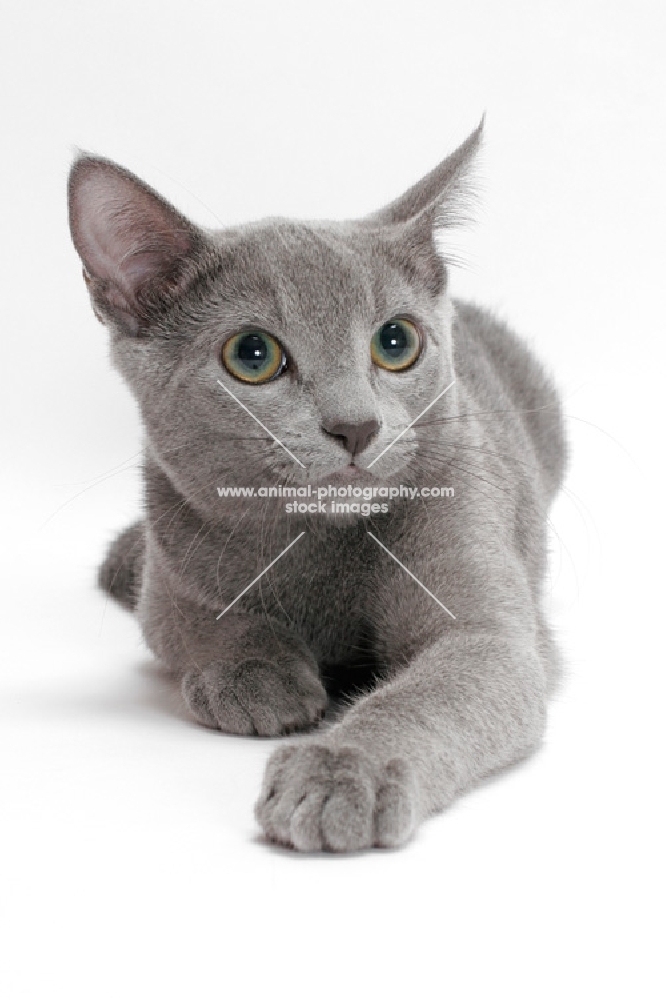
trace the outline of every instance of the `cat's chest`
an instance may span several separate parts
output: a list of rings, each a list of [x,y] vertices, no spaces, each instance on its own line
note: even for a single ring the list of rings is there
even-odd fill
[[[319,660],[339,663],[354,657],[362,640],[372,598],[372,567],[358,531],[330,534],[324,531],[304,530],[290,550],[271,567],[243,597],[244,606],[255,613],[268,614],[294,626],[304,638]]]

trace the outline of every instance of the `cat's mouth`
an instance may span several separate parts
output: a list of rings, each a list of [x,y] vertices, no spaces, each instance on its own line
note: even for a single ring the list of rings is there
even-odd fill
[[[333,470],[318,477],[316,481],[312,481],[312,486],[324,486],[329,485],[338,487],[350,484],[359,486],[377,484],[377,477],[367,470],[360,467],[353,463],[350,463],[345,466]]]

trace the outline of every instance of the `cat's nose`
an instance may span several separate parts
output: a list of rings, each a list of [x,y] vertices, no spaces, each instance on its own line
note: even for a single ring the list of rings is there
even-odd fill
[[[345,447],[353,456],[363,451],[380,428],[378,419],[373,418],[359,423],[335,422],[325,422],[321,425],[325,431],[331,435],[342,439]]]

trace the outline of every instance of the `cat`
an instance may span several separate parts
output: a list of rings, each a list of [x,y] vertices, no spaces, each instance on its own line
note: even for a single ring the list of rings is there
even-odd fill
[[[306,729],[310,734],[273,750],[254,813],[267,839],[303,851],[350,851],[406,844],[421,823],[479,780],[530,753],[542,740],[548,699],[559,675],[559,658],[542,610],[548,508],[563,479],[567,455],[559,397],[549,377],[521,341],[489,312],[449,295],[450,264],[441,240],[463,215],[484,121],[455,151],[401,197],[364,218],[341,222],[270,219],[213,231],[198,228],[131,172],[103,158],[82,153],[72,165],[68,186],[69,224],[95,314],[109,328],[112,358],[139,404],[145,428],[145,516],[113,542],[98,575],[101,587],[137,616],[150,650],[179,681],[186,704],[199,722],[229,733],[275,737]],[[400,496],[361,514],[353,505],[341,513],[287,513],[284,500],[221,496],[223,487],[305,487],[383,488],[446,486],[440,497]],[[348,692],[333,723],[321,720],[333,693]]]

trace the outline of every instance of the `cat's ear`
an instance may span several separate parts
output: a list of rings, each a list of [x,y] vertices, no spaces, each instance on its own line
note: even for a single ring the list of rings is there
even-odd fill
[[[96,315],[103,321],[112,320],[128,333],[139,334],[155,312],[172,302],[186,289],[196,274],[196,259],[203,245],[203,234],[147,185],[130,172],[107,159],[83,155],[74,162],[69,175],[68,190],[69,223],[72,239],[84,266],[84,277],[88,286]]]
[[[365,217],[365,221],[374,225],[393,225],[422,223],[429,228],[456,225],[460,222],[470,190],[471,170],[482,139],[485,118],[485,114],[477,127],[454,152],[402,195],[383,208]]]
[[[382,230],[404,263],[421,273],[431,291],[437,295],[446,283],[445,261],[455,261],[455,256],[450,256],[437,247],[435,236],[441,230],[459,226],[470,220],[470,203],[473,195],[472,174],[475,158],[481,143],[485,118],[485,114],[476,129],[456,150],[424,177],[391,203],[361,220],[365,225]]]

